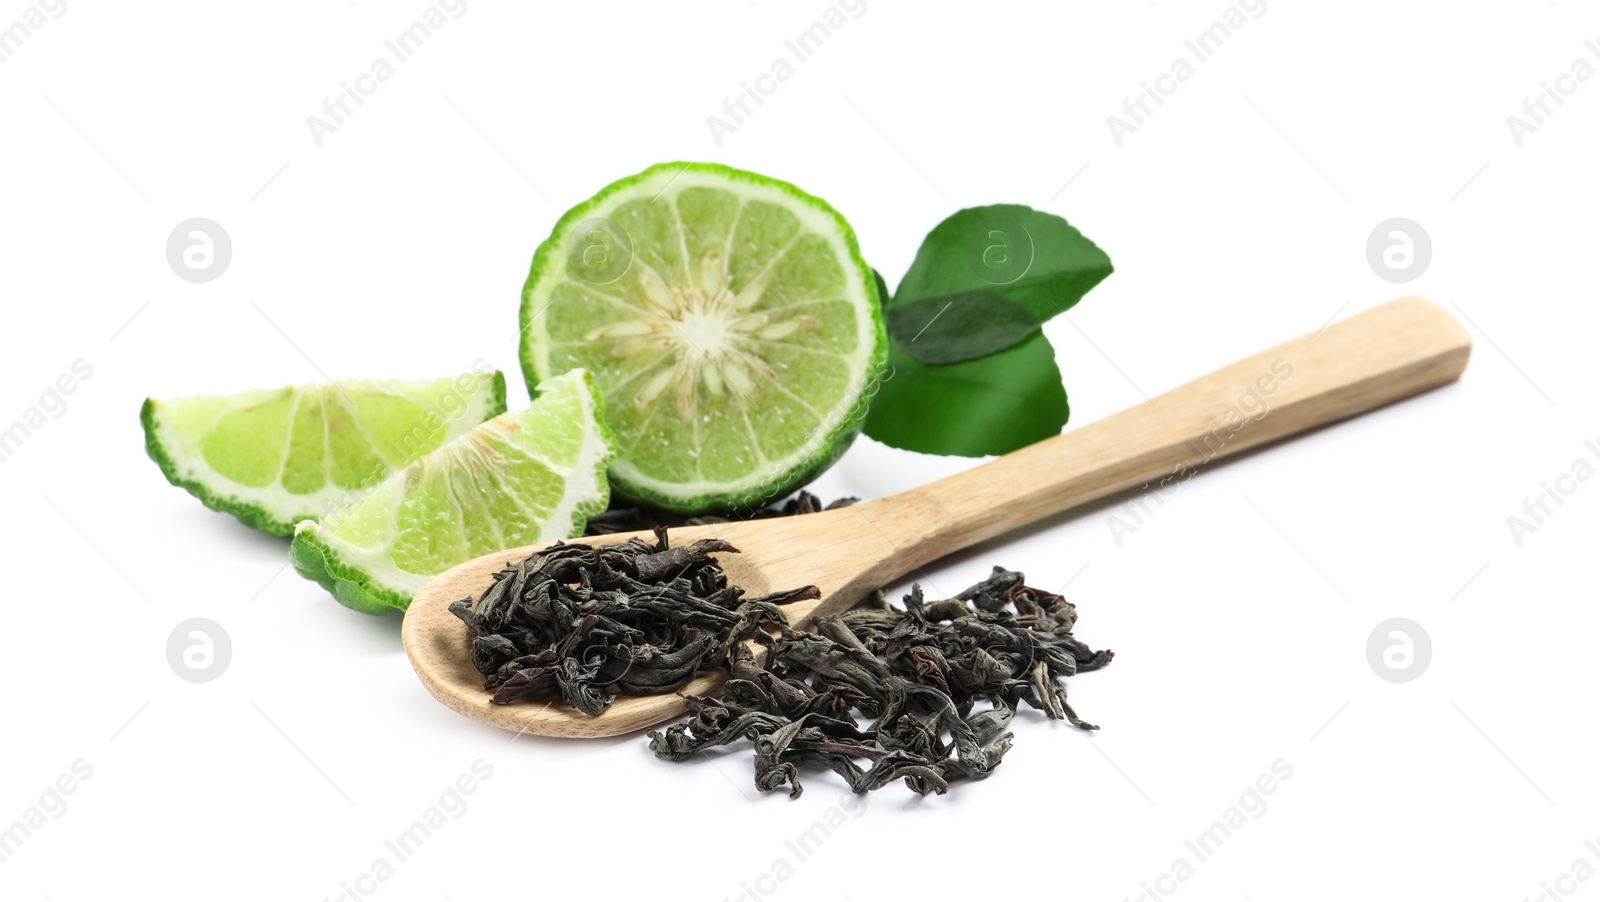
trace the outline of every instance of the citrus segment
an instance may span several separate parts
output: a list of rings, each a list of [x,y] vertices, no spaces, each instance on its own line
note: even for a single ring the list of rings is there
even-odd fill
[[[588,519],[604,511],[609,497],[605,472],[615,447],[604,423],[602,401],[594,384],[582,371],[572,371],[541,386],[541,394],[528,409],[489,420],[388,477],[349,506],[319,521],[306,521],[297,526],[290,554],[298,572],[324,586],[343,604],[370,614],[404,608],[429,579],[457,564],[495,551],[579,535]]]
[[[496,371],[425,382],[352,381],[246,392],[233,395],[146,401],[141,414],[147,450],[171,483],[189,491],[212,509],[232,513],[245,523],[275,535],[290,535],[295,523],[327,514],[387,475],[505,409],[504,376]]]

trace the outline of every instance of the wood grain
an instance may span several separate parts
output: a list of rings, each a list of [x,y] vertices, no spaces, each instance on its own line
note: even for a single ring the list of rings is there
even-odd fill
[[[940,557],[1050,515],[1135,487],[1188,476],[1204,463],[1377,408],[1454,380],[1464,371],[1472,347],[1468,335],[1451,316],[1424,300],[1406,297],[1242,360],[1107,419],[1047,440],[921,488],[858,506],[800,517],[673,530],[674,544],[712,535],[727,539],[743,553],[718,555],[731,579],[753,594],[811,584],[822,589],[822,599],[788,606],[792,623],[801,628],[819,616],[848,609],[868,593]],[[453,710],[497,727],[551,736],[596,737],[631,732],[678,717],[686,708],[678,695],[619,698],[602,717],[588,717],[562,704],[491,706],[480,675],[469,662],[467,629],[446,608],[457,599],[480,596],[501,568],[536,551],[529,546],[466,562],[433,580],[412,602],[401,630],[406,650],[426,689]],[[683,691],[689,695],[716,692],[723,677],[706,675]]]

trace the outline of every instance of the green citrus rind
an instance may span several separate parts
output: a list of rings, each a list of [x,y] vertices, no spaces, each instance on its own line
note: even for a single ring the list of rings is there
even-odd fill
[[[293,566],[300,575],[317,583],[342,604],[363,613],[381,615],[396,609],[404,610],[412,599],[403,593],[377,585],[373,578],[359,569],[343,564],[330,546],[320,538],[310,535],[300,535],[295,537],[290,546],[290,556]]]
[[[535,300],[536,291],[549,272],[552,287],[560,280],[559,267],[565,263],[565,245],[573,228],[605,208],[620,195],[670,172],[673,180],[687,173],[705,174],[775,192],[788,201],[822,214],[831,224],[848,252],[848,275],[862,293],[872,345],[864,361],[863,371],[848,400],[828,412],[838,420],[810,448],[772,471],[718,485],[687,486],[659,480],[647,480],[629,471],[626,447],[622,447],[609,475],[612,489],[621,498],[686,515],[759,508],[813,480],[836,461],[862,432],[871,399],[886,368],[889,346],[876,279],[863,258],[855,234],[844,217],[824,201],[787,182],[719,164],[679,162],[660,164],[609,185],[565,214],[536,251],[524,286],[519,321],[521,333],[520,362],[531,392],[554,373],[540,345],[549,339],[543,325],[543,306]]]
[[[141,408],[140,420],[145,437],[145,452],[157,465],[170,484],[186,491],[212,510],[232,515],[247,526],[274,536],[291,536],[298,521],[315,518],[318,512],[312,508],[282,516],[246,496],[251,493],[216,473],[209,473],[196,465],[180,463],[177,455],[169,449],[156,418],[164,406],[175,402],[147,398]],[[506,381],[503,372],[494,370],[474,399],[480,408],[467,418],[472,426],[506,412]]]

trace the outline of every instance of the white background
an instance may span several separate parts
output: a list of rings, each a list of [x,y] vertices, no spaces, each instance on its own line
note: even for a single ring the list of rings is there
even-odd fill
[[[1506,520],[1600,442],[1593,387],[1600,77],[1586,82],[1518,146],[1505,120],[1600,41],[1600,11],[1583,2],[1267,4],[1119,147],[1105,121],[1226,8],[1215,3],[898,3],[870,0],[738,129],[714,142],[705,119],[782,54],[826,4],[736,0],[699,4],[467,4],[319,147],[305,123],[424,9],[424,2],[119,3],[72,0],[0,64],[3,337],[0,424],[9,424],[80,357],[94,373],[0,469],[7,624],[0,633],[6,692],[0,828],[20,815],[79,758],[94,772],[0,867],[5,899],[91,900],[148,888],[164,899],[334,899],[478,758],[494,770],[468,803],[385,883],[361,882],[381,899],[736,898],[746,886],[791,899],[981,898],[1004,890],[1110,900],[1138,897],[1278,758],[1294,773],[1186,882],[1160,884],[1183,899],[1530,899],[1583,859],[1600,867],[1600,774],[1593,766],[1598,480],[1589,480],[1518,544]],[[1117,650],[1115,664],[1069,683],[1078,711],[1105,728],[1091,739],[1032,715],[1018,718],[1016,746],[993,779],[922,800],[890,786],[802,862],[784,845],[841,802],[842,783],[819,772],[800,801],[754,792],[748,750],[684,766],[655,762],[639,737],[579,743],[512,737],[453,715],[423,692],[399,648],[399,619],[357,615],[285,568],[285,544],[204,509],[145,460],[136,414],[143,399],[350,377],[434,377],[465,371],[480,357],[511,373],[513,405],[527,398],[515,373],[517,300],[531,252],[563,211],[613,179],[666,159],[711,159],[793,180],[847,214],[870,261],[895,283],[928,228],[960,207],[1008,200],[1063,214],[1110,253],[1118,272],[1049,327],[1080,427],[1223,364],[1408,292],[1426,295],[1469,322],[1475,355],[1460,384],[1206,471],[1119,543],[1107,524],[1120,499],[985,545],[929,570],[935,591],[950,594],[1002,563],[1078,603],[1082,639]],[[972,463],[915,457],[863,440],[814,487],[824,496],[880,497]],[[173,626],[194,615],[218,620],[233,638],[232,666],[215,682],[195,686],[173,676],[164,649]],[[215,219],[232,235],[232,265],[209,285],[177,279],[163,253],[169,231],[191,216]],[[1412,218],[1432,235],[1432,265],[1409,286],[1380,280],[1365,257],[1368,233],[1389,217]],[[1432,636],[1432,664],[1414,683],[1380,681],[1366,659],[1368,633],[1389,617],[1410,617]],[[781,857],[795,866],[787,880],[762,879]],[[1560,886],[1600,899],[1600,880]],[[27,8],[7,0],[0,29]]]

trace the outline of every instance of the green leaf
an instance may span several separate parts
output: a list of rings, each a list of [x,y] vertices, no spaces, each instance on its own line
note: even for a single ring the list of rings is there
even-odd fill
[[[946,298],[978,292],[997,294],[1028,311],[1039,325],[1072,306],[1113,271],[1109,256],[1060,217],[1020,205],[1003,204],[963,209],[943,221],[928,234],[890,304],[891,309],[929,298]]]
[[[1038,330],[1038,324],[1030,311],[993,292],[972,292],[919,300],[897,306],[887,311],[888,334],[912,357],[924,364],[945,365],[975,359],[1004,350],[1019,343]]]
[[[1051,344],[1037,328],[1027,339],[1005,350],[974,360],[933,367],[917,361],[897,342],[890,343],[890,375],[882,382],[868,414],[864,433],[889,446],[925,453],[971,457],[1004,454],[1059,433],[1068,419],[1069,407]]]
[[[1004,454],[1059,433],[1070,411],[1053,350],[1038,326],[1074,305],[1113,270],[1108,256],[1060,217],[1015,204],[963,209],[938,225],[925,239],[911,267],[892,298],[882,288],[891,337],[889,377],[883,381],[869,411],[865,431],[872,438],[895,447],[927,453],[970,456]]]

